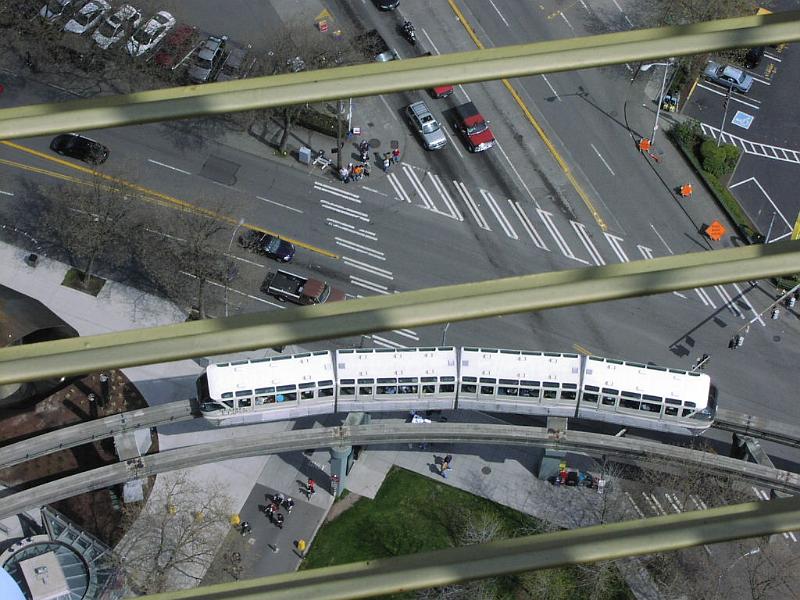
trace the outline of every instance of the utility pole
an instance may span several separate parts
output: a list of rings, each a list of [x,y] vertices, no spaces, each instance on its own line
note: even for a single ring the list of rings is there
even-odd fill
[[[337,156],[337,171],[341,170],[343,165],[342,158],[343,148],[344,144],[342,140],[342,124],[343,102],[340,98],[337,102],[337,149],[338,147]]]
[[[776,216],[776,211],[773,211],[771,219],[766,236],[764,244],[768,244]]]
[[[729,87],[724,103],[724,110],[721,124],[720,131],[717,141],[717,147],[720,147],[727,117],[727,113],[732,91],[732,87]]]
[[[658,121],[664,96],[667,76],[669,70],[669,66],[673,63],[669,62],[663,63],[665,69],[660,92],[657,102],[657,109],[654,123],[653,130],[650,140],[651,144],[653,144],[655,139],[656,130],[658,129]]]
[[[225,283],[224,298],[224,312],[226,317],[229,316],[228,305],[229,286],[231,277],[232,263],[230,256],[231,249],[236,235],[239,229],[244,223],[246,219],[241,218],[234,229],[228,245],[227,256]]]

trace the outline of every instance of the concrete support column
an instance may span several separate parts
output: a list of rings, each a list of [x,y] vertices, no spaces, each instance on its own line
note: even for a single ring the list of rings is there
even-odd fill
[[[348,461],[352,453],[352,446],[336,446],[331,448],[331,490],[334,497],[335,498],[340,496],[346,484]]]

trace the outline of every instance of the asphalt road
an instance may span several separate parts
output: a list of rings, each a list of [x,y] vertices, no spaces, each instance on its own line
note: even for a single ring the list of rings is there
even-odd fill
[[[501,147],[471,156],[456,137],[444,151],[425,154],[402,123],[400,113],[419,93],[395,94],[364,105],[371,119],[389,124],[404,148],[403,162],[387,177],[376,173],[365,186],[342,186],[325,174],[265,158],[249,143],[230,136],[212,121],[195,121],[88,132],[113,148],[108,167],[160,193],[222,212],[236,222],[240,219],[340,255],[335,260],[301,248],[291,270],[322,276],[352,295],[367,295],[703,250],[695,225],[672,198],[666,201],[664,185],[640,162],[625,123],[625,102],[641,102],[641,82],[631,85],[627,68],[620,66],[513,81],[529,109],[548,132],[608,227],[603,232],[586,204],[499,82],[459,87],[454,97],[433,106],[447,127],[451,107],[470,98],[486,113]],[[772,302],[771,288],[734,285],[459,324],[446,328],[447,344],[586,352],[688,368],[702,352],[713,355],[708,371],[720,386],[720,402],[729,409],[798,422],[793,406],[798,352],[792,341],[798,332],[796,320],[755,321],[741,351],[727,351],[729,337]],[[603,25],[603,21],[547,18],[547,10],[521,12],[515,4],[470,2],[468,16],[487,46],[581,34]],[[231,312],[283,308],[258,292],[258,284],[274,263],[234,249],[241,273],[231,292]],[[427,10],[408,1],[406,13],[441,53],[474,48],[461,25],[440,5],[430,8],[438,18],[426,19]],[[334,346],[359,345],[410,346],[442,343],[444,326],[390,332],[357,340],[336,340]],[[3,198],[24,202],[27,181],[50,181],[53,175],[2,163]],[[376,27],[407,56],[412,53],[392,31],[397,15],[381,15],[366,3],[360,27]],[[0,158],[61,174],[70,172],[69,167],[1,146]],[[255,23],[281,13],[258,5],[259,15],[241,12],[230,23],[249,22],[231,34],[242,38]],[[25,81],[14,100],[41,101],[58,96],[54,90]],[[211,3],[194,2],[190,20],[211,31]],[[18,141],[46,154],[48,138]]]

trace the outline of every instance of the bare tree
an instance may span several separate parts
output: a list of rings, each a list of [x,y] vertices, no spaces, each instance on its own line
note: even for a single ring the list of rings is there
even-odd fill
[[[95,172],[91,179],[72,184],[43,188],[46,199],[39,223],[49,241],[61,247],[68,255],[81,272],[81,279],[85,285],[94,273],[99,259],[111,264],[125,257],[136,242],[139,231],[139,219],[134,213],[136,202],[133,192]]]
[[[132,590],[138,594],[149,594],[191,587],[200,583],[216,553],[219,542],[230,528],[232,502],[219,484],[205,481],[201,484],[190,480],[186,471],[159,476],[152,492],[140,512],[126,509],[123,515],[127,532],[115,550],[115,563]]]

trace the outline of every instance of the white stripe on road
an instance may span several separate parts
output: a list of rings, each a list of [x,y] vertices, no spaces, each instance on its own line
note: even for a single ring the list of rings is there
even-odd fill
[[[393,330],[393,332],[399,335],[404,336],[416,341],[419,341],[419,338],[413,330],[403,329],[398,330]]]
[[[371,222],[366,213],[352,209],[321,199],[320,202],[324,208],[354,218],[367,222]]]
[[[701,288],[695,288],[694,292],[695,291],[706,306],[710,306],[715,309],[718,307],[714,303],[711,298],[705,290]]]
[[[587,250],[591,258],[597,266],[606,265],[605,261],[591,240],[585,225],[571,220],[570,222],[576,234]]]
[[[508,164],[516,176],[519,182],[533,201],[537,208],[541,208],[538,202],[528,187],[525,181],[521,176],[517,170],[514,164],[506,153],[499,142],[500,141],[496,141],[495,145],[500,151],[502,153]]]
[[[574,254],[567,244],[563,237],[557,229],[552,221],[553,214],[542,209],[537,209],[537,213],[548,231],[558,246],[563,255],[569,258],[576,260],[585,264],[589,264],[588,261],[578,258]]]
[[[388,181],[389,181],[398,197],[399,200],[404,200],[409,203],[412,201],[400,183],[398,177],[393,173],[389,173],[387,176]]]
[[[604,234],[609,244],[621,262],[629,262],[629,259],[623,248],[621,244],[624,241],[623,238],[604,232]]]
[[[148,158],[148,162],[155,164],[159,166],[173,170],[187,175],[191,175],[191,173],[182,169],[157,161]]]
[[[377,235],[373,232],[363,229],[356,229],[353,225],[330,218],[326,218],[326,220],[330,226],[347,231],[348,233],[352,233],[371,240],[372,241],[377,241]]]
[[[538,248],[549,251],[540,235],[533,225],[528,216],[524,211],[519,202],[508,199],[509,204],[531,239]]]
[[[517,234],[493,197],[491,193],[482,189],[479,191],[503,229],[507,236],[513,239],[519,239]]]
[[[500,18],[506,26],[510,28],[510,26],[508,22],[495,4],[493,0],[489,0],[490,3]]]
[[[354,285],[382,294],[386,295],[390,294],[387,287],[361,278],[356,276],[350,275],[350,282]]]
[[[749,308],[755,315],[755,320],[761,323],[762,326],[766,326],[766,324],[759,314],[755,309],[746,296],[745,292],[734,282],[733,285],[737,291],[738,295],[742,298]]]
[[[357,194],[353,193],[322,183],[314,181],[314,190],[322,191],[341,198],[349,200],[356,203],[361,203],[360,196]]]
[[[281,207],[298,213],[303,214],[303,211],[299,209],[285,205],[280,203],[260,196],[256,196],[258,199],[268,203],[276,205]]]
[[[342,260],[347,265],[364,271],[369,273],[389,280],[393,280],[392,272],[385,269],[379,268],[346,256],[343,256]]]
[[[615,173],[596,147],[595,148],[594,144],[590,144],[590,145],[596,154],[612,175],[615,176]]]
[[[454,185],[461,196],[479,227],[487,231],[491,231],[485,219],[481,213],[466,187],[463,183],[453,180]]]
[[[427,173],[433,183],[443,201],[449,210],[449,214],[443,212],[440,214],[444,214],[449,217],[459,221],[464,221],[464,218],[456,206],[455,203],[438,175],[434,175],[429,172]]]
[[[624,493],[640,518],[645,518],[645,514],[644,513],[639,507],[636,503],[633,498],[628,491],[625,491]]]
[[[381,252],[342,238],[336,237],[334,239],[338,245],[349,249],[358,252],[371,256],[373,258],[384,261],[386,260],[384,254]]]
[[[439,212],[435,205],[412,168],[403,163],[402,167],[404,172],[411,183],[412,187],[415,189],[425,208],[434,212]]]
[[[13,192],[9,192],[1,190],[0,189],[0,194],[6,195],[8,196],[12,196],[12,198],[15,194]]]
[[[715,94],[723,97],[727,97],[727,92],[722,92],[718,90],[698,82],[697,88],[698,87],[705,89]],[[740,99],[737,96],[731,95],[731,100],[738,102],[756,110],[761,108],[755,104],[750,103]],[[752,102],[758,102],[760,101],[754,100]]]
[[[732,298],[724,288],[720,285],[715,285],[714,287],[717,292],[724,302],[724,306],[727,306],[734,316],[738,316],[743,319],[745,318],[741,311],[735,305]]]
[[[362,186],[361,190],[369,191],[376,194],[386,197],[390,196],[389,195],[383,192],[377,190],[370,187],[364,186]]]
[[[384,347],[391,348],[406,348],[406,346],[376,335],[372,335],[371,338],[375,343]]]
[[[653,259],[653,250],[645,246],[641,245],[637,245],[637,247],[640,252],[645,260],[652,259]]]
[[[562,99],[544,74],[541,74],[542,79],[543,78],[545,82],[552,92],[556,99],[561,103]]]

